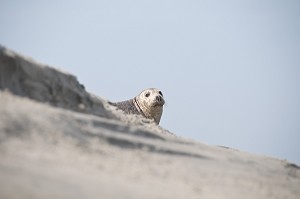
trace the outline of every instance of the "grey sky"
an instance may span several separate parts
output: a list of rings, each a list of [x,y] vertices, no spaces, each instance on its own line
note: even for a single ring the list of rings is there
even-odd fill
[[[34,1],[0,0],[0,43],[16,51],[29,56],[40,62],[68,71],[77,76],[80,82],[84,84],[88,91],[112,101],[124,100],[132,97],[145,88],[156,87],[162,90],[167,102],[161,122],[161,126],[172,131],[181,136],[194,139],[209,144],[227,146],[254,153],[273,156],[300,164],[300,10],[300,1],[285,0],[285,1],[270,0],[222,1],[224,0],[196,1],[155,0],[149,1],[114,0],[110,1]]]

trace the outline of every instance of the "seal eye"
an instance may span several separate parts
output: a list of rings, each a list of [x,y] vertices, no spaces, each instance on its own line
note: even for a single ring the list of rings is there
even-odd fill
[[[160,90],[159,93],[162,97],[163,95],[161,91]]]
[[[145,96],[148,97],[150,96],[150,93],[146,93]]]

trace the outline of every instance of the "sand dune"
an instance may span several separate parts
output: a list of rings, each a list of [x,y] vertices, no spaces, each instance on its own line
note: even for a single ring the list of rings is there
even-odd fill
[[[38,63],[1,46],[0,51],[0,185],[0,198],[124,198],[163,198],[237,198],[286,198],[293,199],[300,198],[300,168],[295,164],[269,157],[256,155],[224,147],[211,146],[178,137],[174,134],[156,125],[152,121],[136,116],[127,116],[109,105],[106,101],[87,92],[74,76],[50,67]]]

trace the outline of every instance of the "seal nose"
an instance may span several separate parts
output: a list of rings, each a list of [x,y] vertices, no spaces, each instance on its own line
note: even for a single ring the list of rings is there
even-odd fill
[[[158,95],[157,97],[156,95],[156,100],[158,101],[162,101],[162,97]]]

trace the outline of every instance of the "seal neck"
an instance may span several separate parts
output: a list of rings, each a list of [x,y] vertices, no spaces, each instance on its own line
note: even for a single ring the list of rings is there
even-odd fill
[[[134,103],[139,112],[145,117],[146,117],[139,104],[138,103],[137,98],[136,100],[136,96],[134,99]]]

